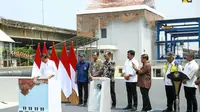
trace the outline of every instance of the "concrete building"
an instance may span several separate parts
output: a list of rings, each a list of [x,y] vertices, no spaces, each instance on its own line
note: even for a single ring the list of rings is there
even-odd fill
[[[15,41],[6,34],[0,29],[0,67],[6,66],[12,63],[14,67],[15,65],[16,67],[16,59],[11,59],[8,55],[9,51],[12,51],[13,49],[14,43]]]
[[[86,47],[91,48],[91,46],[94,48],[96,47],[102,51],[102,53],[107,50],[112,51],[113,55],[113,60],[116,60],[116,62],[118,66],[122,66],[127,58],[127,51],[131,49],[135,51],[136,53],[136,59],[140,60],[140,55],[144,53],[146,53],[150,56],[150,60],[152,60],[156,59],[156,48],[155,44],[156,40],[156,30],[154,22],[157,20],[161,20],[163,19],[163,15],[155,10],[145,5],[138,5],[136,6],[130,6],[118,7],[108,8],[94,9],[81,11],[77,13],[77,35],[81,35],[100,38],[99,39],[98,44],[97,46],[96,43],[90,46],[86,46]]]

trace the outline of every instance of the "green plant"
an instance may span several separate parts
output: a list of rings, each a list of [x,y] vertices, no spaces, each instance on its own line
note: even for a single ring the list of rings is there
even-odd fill
[[[15,49],[12,51],[16,52],[20,52],[19,53],[21,52],[25,54],[31,55],[35,54],[35,50],[30,46],[32,45],[27,45],[24,47],[19,47],[13,48]],[[18,65],[23,66],[28,66],[33,65],[34,58],[33,60],[33,58],[29,58],[27,59],[23,58],[23,60],[26,60],[22,62],[22,57],[18,57],[17,59]]]

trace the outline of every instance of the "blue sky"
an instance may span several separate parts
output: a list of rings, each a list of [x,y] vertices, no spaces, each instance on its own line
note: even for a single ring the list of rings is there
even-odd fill
[[[87,8],[87,0],[44,0],[44,15],[45,25],[55,26],[65,28],[72,29],[76,29],[76,12],[79,10],[83,10]],[[23,21],[35,23],[42,24],[42,4],[41,0],[0,0],[0,5],[1,3],[0,10],[0,17]],[[194,17],[200,17],[200,11],[199,13],[200,7],[200,0],[193,0],[193,3],[188,4],[184,4],[183,5],[182,0],[155,0],[156,7],[159,12],[163,13],[166,17],[167,18],[173,18]]]

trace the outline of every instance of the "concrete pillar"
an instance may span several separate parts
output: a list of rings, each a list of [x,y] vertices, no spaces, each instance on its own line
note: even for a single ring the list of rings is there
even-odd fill
[[[0,42],[0,67],[3,67],[2,63],[3,65],[3,59],[2,52],[3,54],[4,43],[2,42]]]

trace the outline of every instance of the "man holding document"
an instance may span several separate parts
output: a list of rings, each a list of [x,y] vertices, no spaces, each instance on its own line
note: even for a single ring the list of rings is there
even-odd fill
[[[57,70],[55,62],[51,60],[49,60],[48,56],[46,54],[42,54],[41,57],[40,56],[42,62],[40,68],[40,74],[39,74],[35,77],[33,78],[35,79],[44,78],[57,80],[56,79]]]

